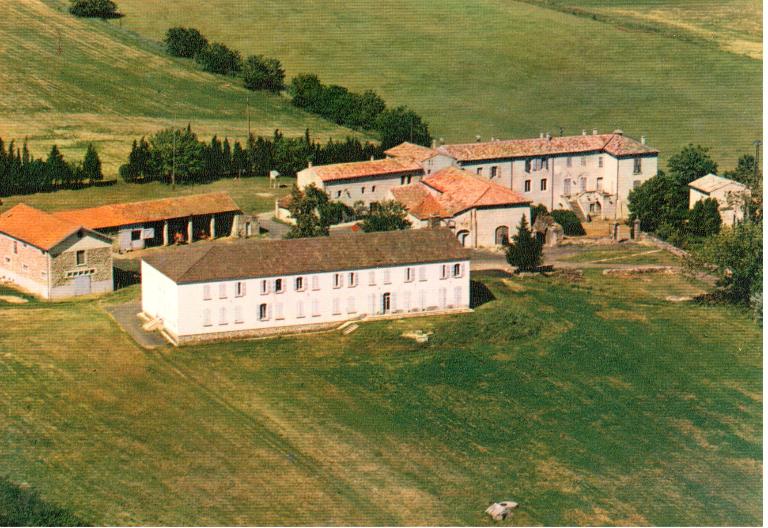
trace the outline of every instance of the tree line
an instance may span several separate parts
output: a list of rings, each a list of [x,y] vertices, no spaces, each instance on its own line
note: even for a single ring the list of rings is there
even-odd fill
[[[177,183],[197,183],[208,182],[227,177],[268,176],[273,169],[282,175],[292,177],[310,163],[324,164],[360,161],[383,155],[382,147],[350,137],[343,141],[328,140],[324,145],[312,139],[308,129],[302,137],[286,137],[277,129],[271,138],[251,135],[243,146],[238,140],[232,143],[226,138],[222,140],[215,135],[209,142],[201,141],[188,125],[185,129],[164,129],[147,138],[143,137],[134,141],[127,162],[119,168],[120,177],[127,182],[141,182],[158,181],[169,183],[173,180]]]
[[[89,143],[83,162],[69,162],[65,160],[57,145],[53,145],[48,155],[47,159],[35,158],[30,154],[26,139],[20,148],[11,140],[7,147],[0,137],[0,196],[7,196],[76,188],[95,184],[103,179],[100,159],[94,146]]]
[[[340,85],[324,85],[315,74],[299,74],[291,80],[287,90],[294,105],[307,111],[321,116],[340,125],[357,130],[376,131],[380,136],[383,148],[387,149],[404,141],[427,145],[431,142],[429,127],[418,114],[404,106],[388,109],[384,100],[374,90],[367,90],[361,94],[353,92]],[[195,60],[204,71],[216,74],[241,77],[245,87],[251,90],[265,90],[277,94],[285,89],[285,72],[279,59],[253,54],[244,60],[239,52],[217,42],[212,43],[196,28],[174,27],[167,30],[164,40],[167,52],[171,55]]]

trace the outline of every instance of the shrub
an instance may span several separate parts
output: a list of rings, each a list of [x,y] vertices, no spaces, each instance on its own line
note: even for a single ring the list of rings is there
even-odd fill
[[[229,49],[226,45],[219,43],[214,43],[203,48],[195,55],[195,59],[205,71],[223,75],[229,75],[233,76],[240,72],[242,68],[242,60],[239,52],[234,50]]]
[[[195,28],[173,27],[168,30],[164,40],[168,53],[173,56],[189,58],[193,58],[208,45],[208,40]]]
[[[36,491],[23,488],[11,482],[6,478],[0,478],[0,526],[85,526],[85,523],[70,511],[50,504],[41,499]]]
[[[363,231],[368,232],[402,230],[408,229],[412,224],[407,218],[407,212],[402,204],[396,201],[392,200],[380,202],[377,207],[370,208],[370,211],[361,224]]]
[[[275,93],[280,92],[284,87],[285,72],[279,60],[272,58],[267,58],[261,55],[249,56],[246,60],[243,67],[243,74],[244,86],[251,90],[266,90]]]
[[[720,232],[722,221],[719,211],[719,205],[717,200],[713,198],[706,198],[708,199],[698,201],[690,211],[688,217],[687,230],[689,235],[695,237],[706,237],[714,235]]]
[[[506,251],[506,256],[508,263],[519,271],[533,271],[537,269],[541,263],[543,246],[541,242],[531,232],[528,226],[527,219],[523,216],[518,227],[518,231],[516,235],[512,237],[512,240]]]
[[[70,13],[75,16],[87,18],[96,18],[109,19],[120,18],[125,16],[117,11],[117,5],[112,0],[72,0],[72,4],[69,9]]]
[[[560,209],[561,210],[553,210],[551,213],[552,218],[559,224],[562,226],[564,235],[569,236],[584,236],[586,233],[580,221],[573,211]]]
[[[535,223],[539,215],[547,215],[548,211],[546,206],[542,204],[538,204],[538,205],[531,207],[531,220],[532,224]]]

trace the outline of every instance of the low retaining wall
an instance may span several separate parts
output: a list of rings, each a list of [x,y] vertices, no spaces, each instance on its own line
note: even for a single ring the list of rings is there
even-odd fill
[[[666,250],[678,257],[684,258],[689,256],[688,252],[669,243],[664,241],[652,234],[642,232],[642,240],[646,240],[652,243],[658,247]]]

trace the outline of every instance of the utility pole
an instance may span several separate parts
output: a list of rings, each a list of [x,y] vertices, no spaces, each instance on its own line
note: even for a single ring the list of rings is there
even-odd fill
[[[755,146],[755,150],[754,173],[754,180],[753,184],[757,184],[758,173],[760,154],[760,147],[762,143],[759,139],[752,142]]]
[[[247,118],[248,132],[248,139],[250,139],[251,133],[251,124],[250,113],[249,100],[249,96],[247,96],[246,101]]]
[[[171,175],[172,185],[172,190],[176,190],[175,166],[176,144],[176,137],[177,131],[174,127],[173,132],[172,141],[172,171]]]

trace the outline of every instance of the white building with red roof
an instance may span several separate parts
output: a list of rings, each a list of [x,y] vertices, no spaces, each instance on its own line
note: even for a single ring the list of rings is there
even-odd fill
[[[0,214],[0,282],[9,283],[37,296],[48,299],[55,299],[93,293],[109,292],[113,290],[113,273],[111,241],[108,237],[74,222],[59,218],[24,204],[20,204]]]
[[[531,224],[530,200],[521,194],[473,173],[454,167],[447,167],[412,184],[393,188],[390,192],[390,198],[398,201],[404,205],[414,228],[445,226],[452,230],[461,244],[467,247],[490,247],[506,244],[523,217]]]

